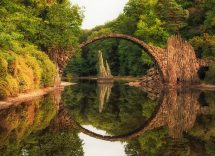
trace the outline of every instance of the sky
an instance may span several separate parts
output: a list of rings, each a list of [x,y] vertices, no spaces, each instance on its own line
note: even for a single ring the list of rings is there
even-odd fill
[[[119,14],[123,12],[123,9],[128,0],[69,0],[73,3],[71,4],[77,4],[81,7],[84,8],[84,16],[85,16],[82,27],[84,29],[91,29],[98,25],[101,25],[118,17]]]
[[[84,145],[83,143],[84,156],[126,156],[124,146],[126,145],[125,143],[117,142],[112,142],[101,140],[94,138],[82,133],[80,133],[79,136],[83,141]],[[98,134],[104,135],[108,135],[105,131],[99,130],[94,127],[90,125],[86,125],[88,126],[82,126],[85,128],[89,130]]]

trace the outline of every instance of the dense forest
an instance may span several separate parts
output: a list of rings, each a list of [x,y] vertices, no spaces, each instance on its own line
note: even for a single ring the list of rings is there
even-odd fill
[[[171,0],[167,1],[163,0],[129,0],[121,14],[114,20],[90,30],[81,30],[81,26],[83,18],[83,10],[76,5],[71,4],[69,0],[5,0],[1,0],[0,5],[0,86],[0,98],[3,99],[9,96],[15,96],[19,93],[27,92],[35,89],[49,86],[53,86],[57,73],[56,65],[49,59],[48,54],[52,59],[60,53],[74,53],[74,49],[78,49],[78,44],[85,40],[101,34],[114,33],[120,33],[134,36],[150,44],[162,47],[166,45],[167,38],[174,34],[179,34],[191,43],[195,49],[196,55],[200,58],[215,58],[215,37],[214,33],[215,29],[214,14],[215,2],[212,0],[205,1],[199,0],[186,1],[180,0]],[[102,50],[105,59],[107,59],[114,76],[143,76],[154,64],[150,57],[138,46],[125,40],[109,39],[108,40],[98,41],[81,50],[77,50],[74,56],[64,72],[65,76],[86,76],[97,75],[98,69],[98,50]],[[199,72],[201,78],[210,83],[215,83],[214,78],[215,66],[213,63],[209,68],[204,68]]]
[[[215,59],[215,0],[129,0],[123,11],[117,18],[91,30],[82,30],[83,10],[78,6],[73,4],[68,0],[0,0],[0,100],[4,100],[8,97],[15,97],[20,93],[24,93],[41,88],[54,86],[59,72],[56,63],[53,59],[60,54],[75,54],[64,72],[64,76],[85,76],[98,75],[98,51],[102,49],[103,55],[108,62],[114,76],[143,76],[154,64],[150,57],[138,46],[125,40],[113,39],[98,41],[82,49],[78,48],[81,42],[102,34],[115,33],[127,34],[138,38],[149,44],[161,47],[165,47],[168,37],[177,33],[192,44],[198,57]],[[58,117],[61,108],[65,106],[69,111],[69,115],[82,125],[90,125],[106,132],[110,135],[119,135],[128,133],[138,128],[152,116],[159,104],[158,98],[152,99],[140,89],[130,87],[126,85],[114,84],[109,101],[103,105],[103,111],[99,112],[100,106],[98,102],[99,87],[95,81],[91,85],[83,84],[65,88],[61,98],[61,92],[54,92],[27,102],[23,102],[12,107],[1,109],[0,114],[0,155],[84,155],[83,142],[75,128],[62,128],[54,122]],[[134,139],[125,141],[125,152],[128,156],[155,155],[190,155],[215,155],[215,113],[211,113],[204,115],[197,115],[192,129],[186,132],[181,139],[173,139],[169,134],[167,125],[149,131]],[[203,68],[199,73],[201,79],[209,83],[215,83],[215,63],[208,68]],[[215,110],[215,99],[214,92],[205,92],[201,95],[207,100],[202,102],[200,96],[197,100],[203,105]],[[186,108],[180,108],[186,112]]]
[[[169,36],[176,34],[180,34],[183,38],[191,43],[196,51],[196,55],[200,58],[204,58],[208,57],[213,58],[215,57],[215,10],[214,12],[215,5],[215,1],[211,0],[192,0],[188,1],[180,0],[129,0],[124,9],[123,13],[118,16],[118,18],[101,26],[98,26],[91,30],[82,30],[82,34],[80,40],[80,42],[98,35],[112,33],[120,33],[134,36],[150,44],[157,46],[164,47]],[[129,75],[138,76],[145,74],[147,70],[153,66],[153,62],[144,51],[134,44],[124,40],[112,39],[107,39],[109,40],[98,41],[90,45],[74,56],[64,73],[70,75],[83,76],[96,75],[98,67],[97,60],[97,54],[100,49],[103,51],[105,57],[109,62],[113,75],[125,76]],[[215,65],[211,65],[205,79],[207,82],[214,83]],[[204,69],[199,72],[202,79],[204,78],[204,72],[209,69]]]
[[[83,17],[79,7],[71,4],[68,0],[53,0],[49,1],[43,0],[1,0],[0,3],[0,99],[3,99],[9,96],[15,96],[19,93],[27,92],[36,89],[54,85],[55,78],[57,75],[57,70],[56,66],[49,58],[46,54],[57,53],[63,51],[69,53],[73,47],[78,46],[78,36]]]

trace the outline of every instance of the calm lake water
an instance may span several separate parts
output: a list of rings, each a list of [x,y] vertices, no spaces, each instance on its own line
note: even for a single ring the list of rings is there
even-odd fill
[[[125,82],[118,82],[106,84],[99,84],[95,81],[78,81],[78,85],[66,87],[63,91],[56,91],[41,97],[12,106],[8,108],[1,108],[0,113],[0,156],[75,156],[158,156],[162,155],[173,156],[184,156],[188,155],[193,156],[215,156],[215,92],[206,92],[195,90],[175,90],[171,89],[160,92],[155,92],[155,90],[137,88],[126,85]]]

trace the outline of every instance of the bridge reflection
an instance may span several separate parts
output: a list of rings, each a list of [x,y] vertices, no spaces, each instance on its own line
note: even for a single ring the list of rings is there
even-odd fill
[[[69,110],[65,107],[61,107],[57,117],[53,121],[53,127],[63,129],[74,128],[78,130],[78,131],[95,138],[110,141],[120,141],[135,138],[145,133],[146,132],[160,127],[167,126],[169,130],[169,135],[173,138],[181,138],[183,135],[183,133],[189,131],[194,126],[197,116],[201,114],[206,114],[211,113],[215,110],[213,110],[207,106],[201,106],[199,98],[200,98],[201,91],[197,90],[187,89],[172,89],[170,88],[164,91],[161,91],[159,98],[159,103],[150,118],[137,129],[129,133],[115,136],[106,136],[95,133],[81,126],[75,119],[71,114]]]
[[[200,98],[202,92],[198,90],[182,89],[169,89],[160,92],[159,99],[159,103],[150,117],[146,122],[140,123],[140,127],[128,133],[119,135],[111,136],[106,136],[98,134],[89,130],[85,128],[80,124],[76,121],[74,116],[72,116],[70,110],[61,103],[60,102],[61,92],[56,92],[41,98],[36,99],[32,101],[23,103],[18,106],[8,108],[0,110],[0,137],[3,144],[5,143],[7,139],[14,138],[15,140],[19,140],[23,138],[26,134],[29,134],[33,131],[37,131],[46,128],[50,129],[52,131],[56,131],[58,132],[68,130],[76,130],[92,137],[99,139],[110,141],[121,141],[135,138],[143,134],[148,131],[164,126],[168,127],[169,135],[173,138],[181,138],[184,132],[187,132],[192,129],[195,123],[197,116],[201,114],[209,114],[215,112],[212,108],[202,105]],[[104,103],[111,91],[112,83],[107,86],[103,83],[101,87],[99,85],[101,105],[99,110],[102,111]],[[152,96],[152,92],[150,92],[150,96]],[[107,94],[104,97],[103,94]]]

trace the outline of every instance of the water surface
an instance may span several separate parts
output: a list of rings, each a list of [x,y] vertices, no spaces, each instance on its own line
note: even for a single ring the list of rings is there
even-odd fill
[[[0,155],[26,155],[30,155],[83,156],[137,156],[148,155],[146,156],[168,155],[172,156],[197,155],[201,156],[208,155],[215,155],[215,114],[213,110],[215,109],[215,93],[188,89],[180,90],[171,89],[157,93],[152,90],[130,87],[123,82],[118,82],[106,84],[99,84],[95,81],[79,81],[78,85],[66,87],[64,91],[56,91],[41,97],[7,108],[0,110]]]

